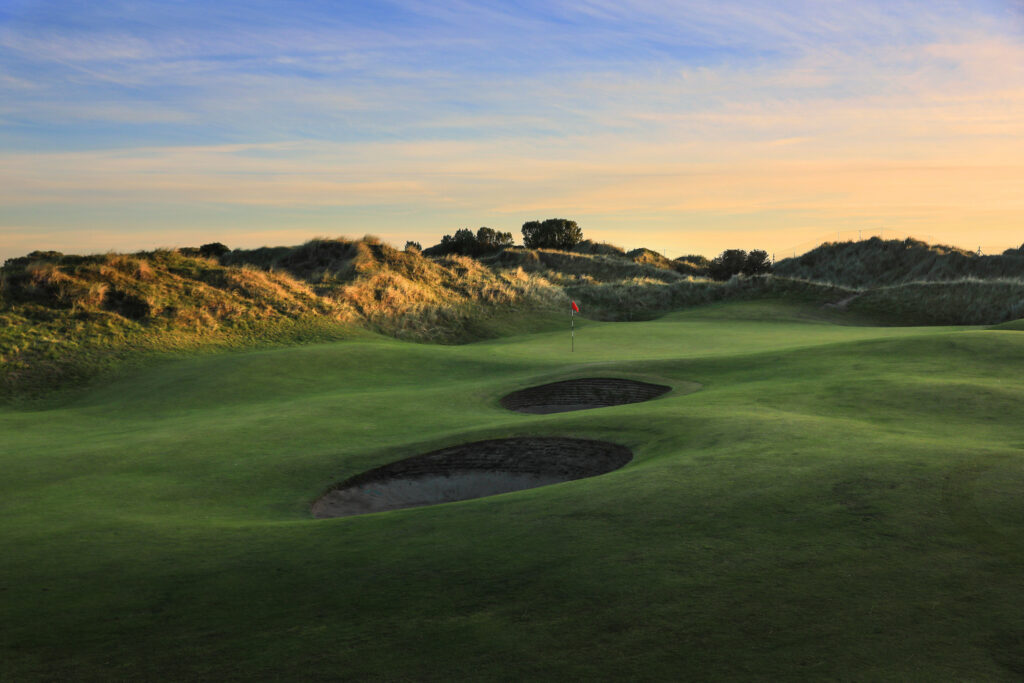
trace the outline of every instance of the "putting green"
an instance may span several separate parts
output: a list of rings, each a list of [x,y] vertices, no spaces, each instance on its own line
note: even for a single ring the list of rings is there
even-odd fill
[[[568,353],[568,331],[511,337],[465,346],[428,346],[380,339],[188,358],[164,362],[41,408],[0,411],[0,679],[502,679],[725,678],[880,680],[1019,680],[1024,674],[1024,379],[1024,333],[973,328],[898,328],[838,325],[819,309],[762,302],[714,306],[637,324],[577,321],[576,352]],[[620,443],[635,454],[629,465],[603,475],[485,498],[339,519],[313,520],[310,505],[335,483],[396,460],[467,442],[525,436],[571,437]],[[535,416],[505,410],[498,401],[515,389],[586,376],[619,377],[700,391],[673,391],[651,402]]]

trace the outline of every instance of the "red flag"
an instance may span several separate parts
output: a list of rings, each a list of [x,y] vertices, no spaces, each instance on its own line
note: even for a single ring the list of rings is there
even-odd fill
[[[571,306],[573,311],[577,312],[581,312],[578,306],[575,301],[571,301]]]

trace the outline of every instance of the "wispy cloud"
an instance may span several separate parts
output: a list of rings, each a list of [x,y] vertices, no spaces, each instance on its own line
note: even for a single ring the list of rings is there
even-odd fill
[[[265,3],[132,3],[132,10],[112,4],[30,6],[0,27],[0,206],[0,233],[21,229],[24,217],[76,206],[115,221],[120,206],[201,205],[223,225],[244,225],[256,210],[362,216],[372,226],[374,213],[441,221],[515,221],[540,211],[587,216],[597,230],[714,223],[726,245],[728,230],[777,229],[782,217],[823,225],[881,216],[906,222],[962,220],[978,229],[971,215],[986,213],[985,224],[1020,221],[1022,209],[1013,188],[1024,185],[1024,53],[1022,25],[1012,3],[826,2],[598,0],[508,3],[403,0],[369,5],[299,2],[286,12]]]

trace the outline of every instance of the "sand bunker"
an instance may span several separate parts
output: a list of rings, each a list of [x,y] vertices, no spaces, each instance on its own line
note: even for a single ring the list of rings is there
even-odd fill
[[[544,414],[573,411],[641,402],[656,398],[670,391],[672,387],[618,378],[586,378],[558,382],[521,390],[508,395],[501,399],[501,404],[506,408],[520,412],[535,414]]]
[[[472,499],[599,475],[622,467],[632,459],[632,452],[626,447],[608,442],[556,437],[531,437],[481,441],[447,448],[401,460],[354,476],[327,493],[313,504],[312,515],[318,518],[339,517]]]

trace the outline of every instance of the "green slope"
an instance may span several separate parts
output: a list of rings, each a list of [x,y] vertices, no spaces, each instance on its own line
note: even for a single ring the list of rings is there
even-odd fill
[[[34,411],[0,410],[0,624],[0,679],[524,679],[721,678],[879,680],[1020,680],[1024,664],[1024,386],[1017,368],[1024,354],[1024,334],[964,328],[878,328],[835,325],[819,310],[768,302],[712,306],[644,323],[582,323],[572,356],[566,333],[534,334],[452,348],[368,340],[198,357],[154,366]],[[307,507],[328,485],[371,467],[452,443],[515,435],[561,435],[613,440],[634,449],[634,462],[605,476],[485,499],[343,519],[311,520]],[[507,391],[556,378],[610,374],[650,379],[701,391],[673,393],[649,403],[543,416],[509,413],[496,403]]]

